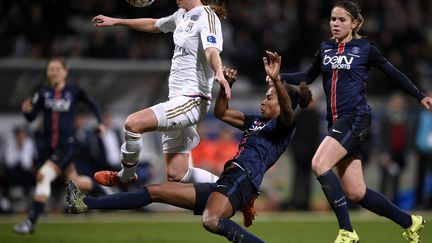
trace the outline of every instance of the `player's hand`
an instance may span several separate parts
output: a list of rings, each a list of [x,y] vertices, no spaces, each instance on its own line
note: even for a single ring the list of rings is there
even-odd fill
[[[264,67],[266,73],[270,78],[273,82],[279,80],[280,80],[279,71],[280,73],[281,61],[281,56],[279,56],[277,52],[272,52],[266,51],[266,53],[267,57],[263,57]]]
[[[223,73],[220,73],[215,75],[215,79],[220,85],[224,90],[225,92],[226,97],[229,99],[231,98],[231,90],[230,86],[228,82],[225,78]]]
[[[227,67],[224,66],[223,69],[223,73],[225,78],[228,82],[231,88],[237,77],[237,70]]]
[[[432,98],[427,96],[426,97],[422,99],[421,104],[427,109],[432,111]]]
[[[101,123],[97,125],[98,136],[99,135],[101,137],[105,134],[106,130],[106,126],[103,124]]]
[[[26,99],[22,102],[21,109],[23,113],[27,113],[31,112],[31,111],[33,107],[32,102],[31,104],[31,100],[32,99],[28,98]]]
[[[93,18],[92,21],[95,25],[97,27],[103,27],[114,26],[116,23],[117,19],[102,15],[98,15]]]

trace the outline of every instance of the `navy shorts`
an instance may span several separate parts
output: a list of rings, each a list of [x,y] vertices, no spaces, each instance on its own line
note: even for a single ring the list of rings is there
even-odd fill
[[[77,148],[77,145],[74,138],[72,137],[66,141],[57,145],[57,147],[53,149],[51,148],[49,143],[44,143],[45,147],[40,151],[39,150],[40,155],[38,160],[42,162],[42,165],[47,159],[52,160],[59,168],[63,170],[65,168],[74,160]]]
[[[371,122],[371,117],[369,113],[366,113],[357,111],[353,111],[337,119],[335,123],[329,125],[329,130],[328,135],[332,137],[338,141],[348,152],[348,156],[353,156],[359,159],[363,159],[362,151],[361,147],[364,140],[369,131]]]
[[[233,213],[237,211],[247,204],[250,200],[258,194],[255,188],[249,179],[245,171],[244,171],[239,167],[233,164],[227,164],[225,168],[219,179],[216,183],[199,183],[195,184],[196,196],[196,202],[194,212],[194,214],[202,214],[205,208],[207,200],[211,192],[216,191],[221,193],[225,195],[229,200],[233,209]]]

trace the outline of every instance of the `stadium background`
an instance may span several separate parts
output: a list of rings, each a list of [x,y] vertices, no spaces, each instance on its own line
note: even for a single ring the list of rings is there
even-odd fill
[[[116,125],[120,127],[127,114],[166,99],[168,74],[173,45],[171,35],[142,33],[120,27],[96,29],[90,19],[97,14],[127,18],[148,17],[158,18],[170,14],[178,8],[173,0],[158,0],[149,7],[141,9],[131,7],[123,0],[84,0],[66,1],[44,0],[1,0],[0,5],[0,132],[2,144],[10,137],[15,126],[26,124],[20,113],[20,104],[44,79],[44,69],[48,57],[56,55],[65,57],[70,70],[69,81],[79,84],[100,103],[104,111],[109,111],[113,116]],[[232,106],[248,112],[258,112],[255,108],[260,102],[265,90],[261,59],[264,50],[276,50],[283,56],[283,70],[295,71],[304,69],[321,42],[329,37],[328,24],[332,1],[308,0],[270,0],[266,1],[236,0],[225,1],[228,11],[228,19],[223,21],[224,49],[222,56],[224,64],[238,69],[240,74],[239,80],[233,90]],[[365,0],[359,2],[366,21],[361,33],[375,43],[388,59],[424,90],[432,89],[431,75],[432,71],[432,2],[427,0]],[[263,187],[266,192],[257,205],[263,210],[275,210],[278,203],[288,197],[292,188],[292,160],[290,153],[286,153],[265,181]],[[375,112],[374,119],[377,125],[381,113],[385,112],[388,95],[397,88],[387,77],[378,71],[372,70],[367,83],[367,95]],[[164,173],[158,134],[146,135],[144,140],[147,150],[142,156],[142,160],[148,161],[154,165],[156,174],[152,182],[162,181]],[[380,177],[378,166],[379,128],[373,125],[370,150],[371,158],[366,169],[366,181],[372,188],[379,188]],[[401,205],[408,209],[414,209],[412,203],[412,192],[415,175],[416,157],[412,154],[401,183]],[[318,184],[313,180],[313,209],[321,211],[326,209],[326,203]],[[324,111],[321,82],[317,80],[313,86],[318,110]],[[205,123],[212,131],[217,131],[221,125],[210,116]],[[418,107],[414,99],[407,98],[408,109],[415,113]],[[0,224],[10,224],[16,215],[0,217]],[[164,211],[174,209],[158,205],[153,210]],[[34,132],[37,122],[28,128]]]

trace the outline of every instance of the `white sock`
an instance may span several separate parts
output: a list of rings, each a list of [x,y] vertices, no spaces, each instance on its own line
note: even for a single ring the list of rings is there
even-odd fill
[[[219,177],[207,171],[200,168],[193,167],[189,167],[189,168],[185,175],[180,181],[182,183],[215,183],[219,178]]]
[[[122,169],[119,173],[118,171],[118,176],[120,177],[120,181],[123,183],[129,182],[134,177],[136,170],[138,162],[135,166],[129,167],[124,167],[122,164]]]

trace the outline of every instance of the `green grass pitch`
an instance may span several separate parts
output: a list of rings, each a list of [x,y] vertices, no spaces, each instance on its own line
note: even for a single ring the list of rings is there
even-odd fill
[[[160,243],[180,242],[197,243],[208,243],[227,242],[225,238],[207,232],[200,224],[200,216],[194,216],[187,212],[154,213],[132,212],[116,212],[114,213],[94,213],[79,215],[50,214],[42,217],[34,234],[22,236],[14,234],[11,228],[13,224],[23,219],[25,215],[11,216],[0,216],[0,242],[5,243],[73,243],[80,242],[103,243],[125,242]],[[318,243],[333,242],[337,233],[337,223],[333,215],[329,213],[261,213],[249,230],[266,241],[272,243]],[[360,237],[362,243],[401,243],[406,242],[401,235],[402,231],[396,224],[367,212],[352,212],[353,225]],[[423,242],[428,243],[432,242],[432,213],[422,213],[427,221],[422,233]],[[241,223],[241,219],[238,214],[233,220]]]

